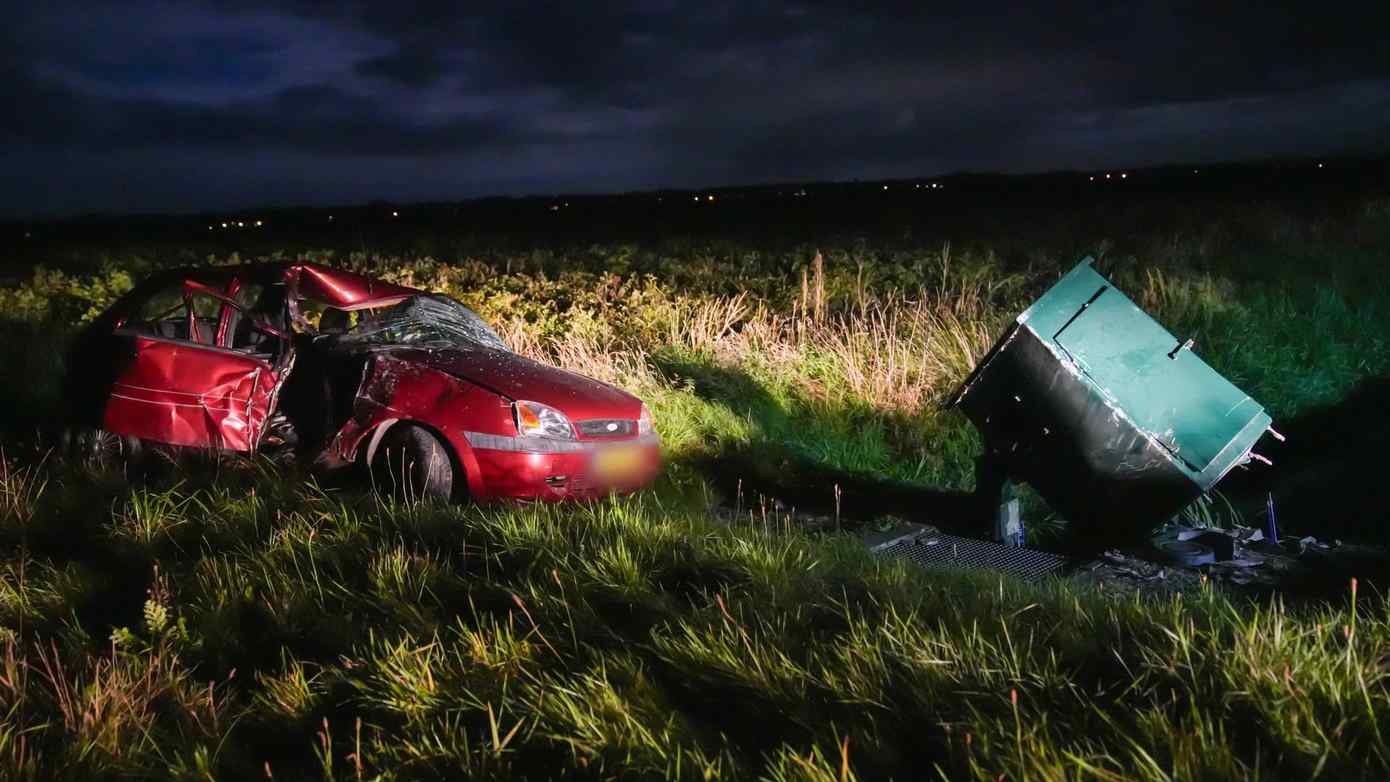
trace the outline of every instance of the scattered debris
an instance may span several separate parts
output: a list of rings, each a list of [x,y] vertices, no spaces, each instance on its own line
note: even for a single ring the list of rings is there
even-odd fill
[[[1340,541],[1323,541],[1311,536],[1274,543],[1268,540],[1264,530],[1243,526],[1226,529],[1194,528],[1171,524],[1156,532],[1149,550],[1126,552],[1112,549],[1074,571],[1073,579],[1091,584],[1104,591],[1179,592],[1198,587],[1205,580],[1214,584],[1258,590],[1272,590],[1297,581],[1333,581],[1341,579],[1340,564],[1344,559],[1384,556],[1384,551],[1372,547],[1343,545]]]

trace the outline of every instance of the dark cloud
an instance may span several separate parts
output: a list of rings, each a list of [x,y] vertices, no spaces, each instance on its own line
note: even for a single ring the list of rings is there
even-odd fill
[[[363,75],[381,77],[408,87],[425,87],[438,83],[447,74],[447,67],[441,56],[429,50],[399,48],[393,53],[363,60],[356,67],[357,72]]]
[[[458,4],[453,2],[175,2],[86,0],[56,8],[38,3],[15,12],[0,34],[0,100],[13,109],[0,116],[0,163],[31,175],[6,178],[0,210],[61,208],[73,187],[100,194],[102,177],[160,160],[161,182],[113,189],[144,208],[185,208],[297,197],[326,201],[387,197],[464,197],[483,193],[673,186],[783,179],[925,174],[967,167],[1015,171],[1282,154],[1312,154],[1377,143],[1390,125],[1390,67],[1370,5],[1295,9],[1241,4],[1064,1],[1031,6],[952,1],[932,4],[834,0],[663,2]],[[88,176],[74,161],[101,159]],[[250,156],[262,162],[251,168],[230,163]]]

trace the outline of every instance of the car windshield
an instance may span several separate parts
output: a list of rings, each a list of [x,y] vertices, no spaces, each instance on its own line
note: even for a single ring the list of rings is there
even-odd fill
[[[465,346],[477,346],[506,351],[506,345],[475,312],[464,305],[445,296],[433,295],[416,295],[390,306],[356,311],[354,321],[335,338],[342,344],[381,345],[395,345],[430,348],[445,348]]]

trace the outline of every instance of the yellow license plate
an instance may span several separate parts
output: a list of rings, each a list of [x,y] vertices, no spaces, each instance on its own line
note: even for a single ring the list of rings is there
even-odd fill
[[[637,472],[641,466],[642,455],[640,449],[633,447],[611,447],[597,451],[594,456],[593,469],[595,476],[602,480],[614,480],[626,478]]]

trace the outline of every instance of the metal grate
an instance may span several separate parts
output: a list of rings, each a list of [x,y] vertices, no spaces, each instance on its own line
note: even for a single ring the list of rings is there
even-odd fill
[[[589,419],[576,422],[583,436],[604,437],[629,436],[637,431],[637,421],[629,419]]]
[[[990,569],[1004,572],[1025,580],[1036,580],[1061,568],[1067,559],[1054,554],[1023,548],[1011,548],[995,543],[934,532],[897,539],[874,549],[874,553],[880,556],[905,559],[925,568],[956,567],[971,569]]]

